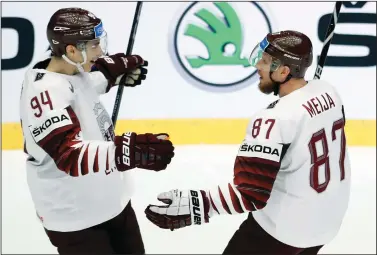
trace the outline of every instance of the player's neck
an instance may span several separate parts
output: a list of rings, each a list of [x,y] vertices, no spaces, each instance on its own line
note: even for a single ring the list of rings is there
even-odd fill
[[[69,75],[73,75],[77,73],[78,72],[77,67],[66,62],[64,59],[60,58],[51,57],[51,60],[49,64],[46,69],[46,70],[50,72],[54,72]]]
[[[294,91],[299,89],[303,87],[307,84],[307,82],[304,78],[298,79],[293,79],[293,78],[287,82],[286,83],[281,85],[279,89],[279,97],[282,97],[287,95],[293,92]]]

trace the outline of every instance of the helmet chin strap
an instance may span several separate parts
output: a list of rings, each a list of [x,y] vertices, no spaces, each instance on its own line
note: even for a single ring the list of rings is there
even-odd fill
[[[290,74],[287,75],[286,79],[282,82],[275,81],[272,77],[272,73],[273,73],[271,70],[269,76],[271,80],[272,80],[274,84],[273,87],[274,85],[273,91],[275,96],[279,95],[280,85],[285,83],[289,81],[292,77],[292,75]]]
[[[80,73],[84,73],[85,72],[82,66],[83,65],[85,64],[87,60],[87,56],[85,50],[81,51],[81,52],[83,56],[84,61],[81,63],[78,62],[76,63],[69,59],[65,54],[61,57],[68,63],[72,65],[75,65]]]

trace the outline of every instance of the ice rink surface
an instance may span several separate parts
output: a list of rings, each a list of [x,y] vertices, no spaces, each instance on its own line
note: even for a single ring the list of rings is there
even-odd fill
[[[221,254],[228,241],[247,215],[220,216],[212,219],[210,223],[202,226],[190,227],[173,232],[160,229],[151,224],[144,216],[144,208],[151,203],[157,203],[156,197],[159,192],[165,191],[175,188],[205,188],[232,180],[234,159],[239,145],[197,145],[195,146],[176,146],[176,155],[167,171],[156,173],[138,169],[132,170],[134,175],[137,189],[132,203],[137,215],[141,229],[147,254],[166,254],[170,253],[181,254],[195,253],[208,254]],[[28,189],[24,164],[24,156],[22,151],[2,151],[2,253],[9,254],[34,254],[57,254],[56,248],[50,244],[36,215]],[[350,147],[349,150],[352,169],[352,189],[350,205],[340,232],[334,240],[320,251],[321,254],[376,254],[376,147]],[[101,187],[94,187],[99,191]]]

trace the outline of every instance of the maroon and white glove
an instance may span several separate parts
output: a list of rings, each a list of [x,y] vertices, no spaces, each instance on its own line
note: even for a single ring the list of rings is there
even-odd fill
[[[115,163],[119,171],[124,171],[132,169],[136,167],[144,169],[157,171],[164,170],[171,161],[174,156],[174,147],[171,141],[169,141],[169,135],[164,133],[158,134],[153,134],[149,133],[143,134],[137,134],[133,132],[123,133],[123,136],[116,136],[114,142],[116,146],[115,153]]]
[[[106,78],[109,82],[109,87],[108,85],[107,92],[113,85],[120,85],[134,87],[141,84],[141,81],[146,79],[147,70],[145,67],[149,64],[138,55],[131,55],[127,56],[122,53],[118,53],[114,55],[104,56],[97,59],[92,67],[92,71],[100,71]]]
[[[179,190],[175,189],[158,195],[158,200],[166,204],[166,206],[149,205],[145,210],[146,217],[154,224],[161,228],[173,230],[192,225],[201,225],[209,222],[209,212],[210,206],[208,197],[206,195],[205,191],[201,190]]]

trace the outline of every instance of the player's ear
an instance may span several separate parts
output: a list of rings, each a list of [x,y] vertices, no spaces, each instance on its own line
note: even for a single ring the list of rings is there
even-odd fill
[[[70,59],[74,58],[74,57],[78,51],[78,50],[75,46],[71,45],[67,45],[66,48],[66,53],[67,57],[71,58]]]
[[[67,45],[66,48],[66,56],[71,60],[75,62],[82,62],[82,58],[81,53],[74,45]]]
[[[280,73],[283,77],[287,77],[288,76],[290,72],[290,68],[287,66],[282,66],[281,71],[280,69]]]
[[[66,54],[69,55],[73,55],[75,50],[74,48],[76,48],[72,45],[67,45],[66,48]]]

